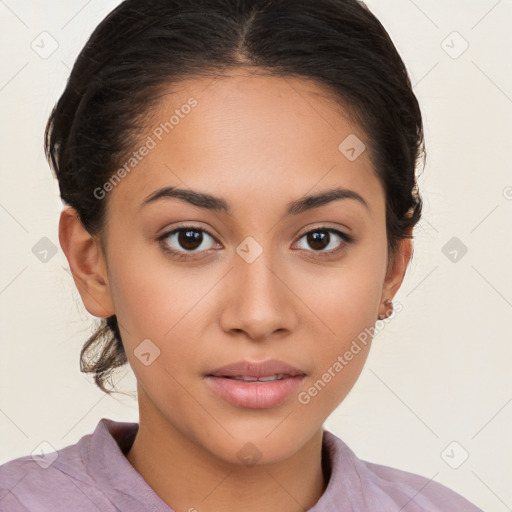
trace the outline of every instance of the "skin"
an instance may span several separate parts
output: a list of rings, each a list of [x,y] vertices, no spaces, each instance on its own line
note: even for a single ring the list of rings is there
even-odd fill
[[[412,253],[411,240],[401,240],[399,252],[387,258],[384,191],[374,172],[368,149],[352,162],[337,147],[350,133],[365,141],[365,133],[348,119],[321,87],[295,78],[270,77],[236,72],[216,80],[201,78],[184,82],[162,98],[155,121],[141,139],[193,96],[199,103],[107,196],[107,226],[101,236],[91,236],[80,224],[72,207],[63,209],[59,225],[60,241],[86,309],[97,318],[116,314],[127,356],[138,382],[139,432],[126,458],[167,504],[177,511],[235,511],[243,504],[244,511],[302,511],[315,505],[329,482],[321,463],[322,424],[352,388],[364,365],[370,343],[307,404],[299,403],[296,393],[278,407],[256,410],[232,406],[210,390],[203,376],[217,367],[245,359],[279,358],[308,373],[298,391],[308,390],[365,329],[374,326],[379,314],[389,310],[382,302],[393,297],[400,287]],[[208,230],[194,259],[183,261],[166,254],[156,237],[188,223]],[[194,189],[225,199],[233,215],[203,209],[178,199],[163,199],[138,209],[147,196],[164,185]],[[338,200],[296,215],[284,215],[288,202],[338,186],[357,191],[369,205],[369,210],[353,199]],[[357,237],[351,244],[331,233],[330,243],[315,251],[304,234],[321,227],[333,228]],[[256,239],[264,252],[249,264],[235,250],[248,235]],[[161,354],[147,367],[133,353],[143,339],[151,339]],[[248,441],[255,445],[262,456],[256,465],[246,466],[236,455]],[[175,250],[186,252],[176,235],[166,241]]]

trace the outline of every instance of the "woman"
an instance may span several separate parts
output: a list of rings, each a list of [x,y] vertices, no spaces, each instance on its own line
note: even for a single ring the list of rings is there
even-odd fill
[[[326,419],[347,395],[363,369],[376,323],[392,315],[394,299],[412,256],[412,231],[422,215],[415,170],[424,152],[422,117],[404,65],[384,27],[358,0],[126,0],[102,21],[80,53],[67,85],[48,122],[44,144],[66,205],[60,217],[59,238],[86,309],[104,321],[82,349],[82,367],[104,391],[111,372],[128,361],[137,379],[140,423],[123,423],[103,418],[93,433],[50,456],[18,458],[1,466],[2,506],[9,511],[229,511],[242,508],[247,511],[478,511],[464,497],[422,476],[359,460],[343,441],[321,427]]]

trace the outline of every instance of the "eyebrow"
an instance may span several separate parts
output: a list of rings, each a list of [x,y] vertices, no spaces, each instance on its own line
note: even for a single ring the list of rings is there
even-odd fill
[[[174,187],[165,187],[155,191],[145,198],[141,204],[139,210],[146,206],[159,200],[175,198],[189,203],[195,206],[206,209],[225,213],[231,216],[232,212],[228,204],[224,199],[205,193],[188,189],[181,189]],[[286,207],[286,215],[297,215],[309,210],[320,207],[336,200],[352,199],[358,202],[370,211],[368,204],[360,194],[352,190],[340,187],[328,190],[313,195],[309,195],[297,200],[288,203]]]

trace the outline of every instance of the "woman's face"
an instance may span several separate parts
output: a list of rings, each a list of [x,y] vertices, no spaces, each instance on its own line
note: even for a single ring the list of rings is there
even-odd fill
[[[82,294],[89,311],[95,313],[95,303],[111,304],[119,324],[128,359],[138,381],[141,421],[175,432],[223,460],[240,464],[240,449],[248,442],[257,448],[262,463],[285,459],[308,441],[352,388],[362,369],[371,342],[367,333],[375,324],[384,300],[394,296],[406,268],[402,265],[392,281],[386,280],[387,256],[384,191],[374,173],[362,130],[348,121],[316,85],[298,79],[235,74],[225,78],[185,81],[162,99],[155,117],[117,183],[104,200],[107,204],[105,297]],[[272,383],[244,382],[209,376],[218,368],[240,361],[255,363],[270,359],[281,360],[306,375]],[[306,197],[328,193],[336,189],[346,189],[352,197],[304,201]],[[181,198],[154,194],[166,187],[183,190]],[[217,199],[209,200],[185,199],[185,194],[204,194]],[[225,385],[231,391],[228,399],[217,391]],[[350,242],[336,232],[352,237]]]

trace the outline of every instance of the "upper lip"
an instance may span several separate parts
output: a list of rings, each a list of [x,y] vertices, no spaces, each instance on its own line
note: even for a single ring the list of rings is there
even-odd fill
[[[276,375],[286,375],[290,376],[307,375],[304,371],[293,366],[285,362],[275,359],[271,359],[263,361],[252,361],[246,360],[237,362],[220,367],[207,374],[208,376],[227,377],[234,377],[238,376],[251,377],[264,377]]]

